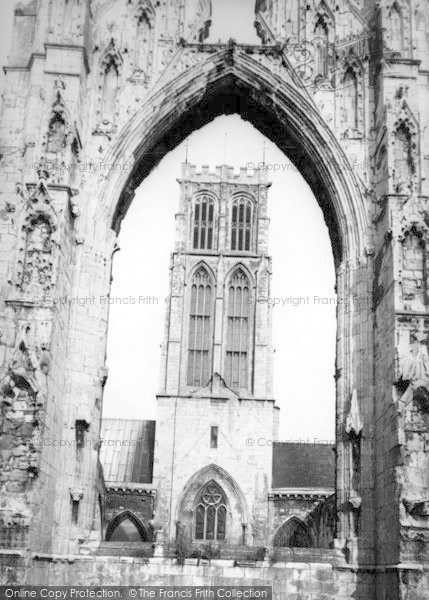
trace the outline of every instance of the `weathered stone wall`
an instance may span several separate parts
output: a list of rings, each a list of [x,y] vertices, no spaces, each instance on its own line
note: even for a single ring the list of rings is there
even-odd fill
[[[227,539],[230,544],[267,545],[269,535],[269,525],[267,517],[267,500],[270,487],[270,468],[272,461],[272,446],[250,445],[249,440],[255,441],[255,434],[266,439],[271,439],[275,436],[273,414],[275,410],[272,401],[240,399],[232,395],[227,398],[221,396],[229,390],[220,389],[218,397],[158,397],[158,414],[156,434],[156,447],[161,450],[155,453],[154,482],[157,492],[156,527],[165,527],[166,539],[173,541],[176,536],[176,521],[184,522],[189,538],[193,539],[194,503],[199,490],[213,478],[224,488],[230,502],[228,509]],[[210,427],[214,422],[219,428],[218,448],[210,448]],[[189,437],[190,430],[194,436]]]
[[[220,114],[239,113],[262,131],[297,164],[318,199],[330,231],[337,272],[337,292],[343,300],[338,309],[337,364],[337,543],[356,570],[372,564],[377,571],[377,599],[427,596],[428,582],[415,565],[427,565],[428,520],[426,395],[429,384],[427,293],[428,120],[429,4],[422,0],[360,0],[257,3],[258,30],[266,45],[203,44],[210,7],[208,2],[193,3],[104,0],[75,2],[23,0],[16,9],[12,54],[6,73],[0,132],[2,167],[0,172],[1,392],[6,475],[1,481],[1,528],[4,544],[14,543],[28,549],[76,553],[95,531],[99,492],[98,442],[103,390],[108,304],[99,299],[108,293],[116,234],[136,188],[160,158],[191,132]],[[365,598],[365,576],[362,571],[353,594]],[[408,561],[409,571],[398,567]]]
[[[30,584],[54,585],[61,581],[66,585],[134,585],[139,586],[152,585],[171,586],[194,585],[219,585],[223,586],[264,585],[273,586],[273,599],[289,598],[299,600],[309,600],[315,597],[331,600],[352,600],[358,588],[361,600],[370,600],[374,599],[373,578],[372,574],[356,574],[352,569],[338,570],[330,564],[319,562],[308,563],[301,562],[258,563],[252,567],[233,567],[233,561],[213,560],[210,565],[196,567],[190,564],[176,565],[172,559],[158,559],[103,557],[75,557],[66,562],[42,558],[34,560],[31,575],[27,576],[25,561],[21,559],[12,559],[8,568],[3,570],[4,575],[0,583],[10,583],[26,580]],[[333,563],[336,559],[331,557]]]

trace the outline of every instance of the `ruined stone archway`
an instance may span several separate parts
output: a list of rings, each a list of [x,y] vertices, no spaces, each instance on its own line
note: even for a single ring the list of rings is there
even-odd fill
[[[262,45],[204,44],[211,3],[201,0],[184,10],[184,3],[167,2],[100,0],[75,3],[23,0],[16,12],[14,51],[7,72],[1,144],[10,163],[1,172],[2,259],[0,266],[2,289],[1,391],[6,423],[15,419],[19,427],[6,438],[7,470],[14,477],[2,482],[1,524],[3,538],[25,549],[74,554],[90,536],[98,495],[102,487],[97,451],[103,390],[108,304],[90,300],[107,296],[110,288],[111,260],[117,233],[135,189],[159,159],[189,133],[220,114],[237,113],[254,124],[298,165],[321,205],[330,232],[337,271],[337,292],[346,301],[338,309],[337,364],[337,546],[356,573],[378,580],[377,594],[381,598],[389,587],[399,598],[410,582],[427,589],[429,583],[415,562],[428,563],[426,455],[422,435],[415,427],[427,418],[421,387],[429,388],[427,276],[428,269],[427,178],[427,105],[428,7],[422,0],[333,1],[285,2],[283,11],[276,11],[277,3],[256,3],[256,22]],[[31,274],[43,301],[26,292],[20,266],[29,242],[18,223],[31,223],[38,206],[52,225],[41,252],[42,264]],[[318,47],[317,62],[311,50],[317,27],[325,32],[326,49]],[[357,93],[344,96],[337,85],[347,75]],[[366,169],[358,175],[346,157],[355,152]],[[48,434],[57,442],[68,442],[59,448],[34,443]],[[40,385],[29,394],[24,390],[35,376]],[[77,430],[88,445],[73,447]],[[78,174],[81,161],[88,161],[88,171]],[[356,597],[371,595],[363,584]],[[300,64],[301,52],[307,48],[311,54]],[[409,243],[416,230],[421,243]],[[70,521],[71,506],[78,518]],[[352,123],[347,121],[354,101]]]
[[[207,55],[202,53],[203,69],[200,64],[182,73],[155,91],[136,115],[126,124],[104,159],[107,165],[120,165],[125,156],[126,170],[112,168],[107,175],[99,178],[94,188],[91,211],[94,217],[103,216],[94,222],[101,227],[105,218],[110,219],[112,228],[117,231],[138,185],[163,156],[191,133],[219,115],[236,113],[251,123],[278,146],[297,166],[312,189],[322,209],[330,232],[334,256],[337,264],[343,260],[352,260],[363,253],[368,246],[368,217],[363,209],[364,189],[341,146],[314,106],[307,90],[300,87],[293,72],[284,67],[280,77],[281,55],[266,53],[254,57],[232,43],[229,48]]]
[[[134,117],[124,126],[103,160],[108,165],[127,163],[127,169],[110,169],[91,182],[85,227],[96,248],[100,243],[105,252],[107,238],[109,251],[104,256],[104,268],[96,277],[84,278],[73,291],[77,296],[91,294],[107,296],[110,286],[110,257],[120,225],[137,187],[161,158],[191,132],[221,114],[239,113],[279,146],[299,168],[312,189],[321,207],[329,229],[337,272],[337,292],[344,298],[361,294],[368,300],[372,283],[371,246],[368,217],[364,209],[365,197],[362,183],[350,166],[343,149],[311,101],[307,90],[299,87],[293,74],[284,67],[277,52],[257,52],[253,56],[239,46],[232,45],[202,56],[202,64],[181,73],[164,85],[157,88]],[[371,381],[363,374],[372,368],[371,305],[367,300],[352,310],[344,303],[338,306],[337,370],[337,415],[348,412],[353,389],[358,389],[361,396],[370,398]],[[345,482],[345,467],[343,452],[344,422],[337,419],[338,458],[337,471],[337,502],[340,507],[348,496],[349,483]],[[348,538],[349,525],[348,515],[340,513],[339,538]],[[347,347],[349,330],[363,331],[356,339],[358,345],[352,349]],[[83,319],[82,307],[74,306],[73,323]],[[94,306],[94,319],[107,319],[107,307],[100,307],[96,316]],[[94,364],[94,370],[102,369],[105,361],[100,346],[99,364]],[[370,419],[373,404],[371,399],[366,407],[366,418]],[[89,263],[81,266],[84,273],[94,272]],[[368,504],[372,502],[372,489],[366,490]],[[372,536],[371,525],[368,520],[368,539]],[[94,257],[82,255],[82,260],[92,261]],[[371,470],[369,462],[363,468]],[[69,358],[73,361],[73,350]]]
[[[279,527],[275,533],[273,540],[273,547],[312,547],[313,542],[310,528],[302,521],[296,517],[291,517]]]
[[[146,528],[142,522],[132,512],[128,510],[124,510],[113,517],[108,524],[105,535],[105,541],[111,541],[115,532],[120,525],[125,521],[129,521],[134,527],[140,538],[138,541],[147,542],[145,541],[150,541],[150,537]]]

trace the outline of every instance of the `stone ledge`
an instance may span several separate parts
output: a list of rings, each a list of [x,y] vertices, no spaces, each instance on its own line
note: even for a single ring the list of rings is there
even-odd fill
[[[23,557],[27,554],[25,550],[13,549],[6,549],[0,548],[0,556],[3,557],[3,556],[10,557]]]

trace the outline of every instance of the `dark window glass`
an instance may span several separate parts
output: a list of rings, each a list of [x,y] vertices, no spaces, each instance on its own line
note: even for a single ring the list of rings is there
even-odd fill
[[[200,505],[198,507],[197,505],[196,516],[196,524],[195,535],[196,539],[203,540],[204,538],[204,534],[205,514],[205,510],[204,506]]]
[[[206,512],[206,536],[205,536],[207,540],[215,540],[215,530],[216,510],[214,506],[208,506]]]
[[[187,384],[193,386],[202,386],[206,385],[210,377],[211,343],[212,288],[210,278],[203,266],[194,275],[191,291],[188,349],[188,365]]]
[[[201,196],[196,199],[194,209],[194,224],[193,247],[194,249],[205,250],[213,250],[214,214],[214,204],[213,199],[207,196]]]
[[[228,293],[228,300],[226,350],[226,362],[225,369],[226,381],[229,387],[246,389],[248,385],[248,365],[249,321],[249,282],[247,277],[241,269],[238,269],[232,277]]]
[[[197,500],[197,504],[195,516],[195,539],[200,540],[224,540],[226,535],[226,500],[224,492],[216,482],[212,481],[204,487]]]
[[[220,540],[224,540],[225,538],[226,526],[226,509],[224,506],[220,506],[217,513],[217,539]]]
[[[213,448],[217,448],[218,446],[218,428],[217,426],[213,426],[211,427],[210,436],[210,447]]]
[[[232,208],[231,231],[231,251],[250,251],[251,247],[252,207],[251,201],[245,197],[239,197],[233,200]]]

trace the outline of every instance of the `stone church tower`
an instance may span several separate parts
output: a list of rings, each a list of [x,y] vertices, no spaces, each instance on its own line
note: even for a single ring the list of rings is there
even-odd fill
[[[317,581],[327,599],[428,600],[429,580],[429,5],[427,0],[256,0],[253,18],[259,42],[208,42],[213,8],[211,0],[20,0],[16,6],[0,116],[0,401],[1,405],[0,526],[0,581],[18,583],[24,573],[36,584],[94,580],[139,583],[159,574],[157,561],[129,568],[127,562],[111,564],[82,554],[86,543],[101,539],[105,490],[99,457],[109,304],[98,300],[110,294],[112,259],[122,221],[138,187],[160,160],[190,134],[220,115],[237,114],[254,125],[293,161],[314,193],[328,226],[335,265],[337,294],[345,300],[337,308],[336,389],[335,554],[304,552],[292,569],[260,567],[260,581],[274,581],[274,598],[298,594],[308,600]],[[230,298],[239,293],[266,294],[264,188],[246,178],[214,177],[210,186],[189,173],[182,184],[192,202],[183,197],[172,274],[171,310],[158,426],[155,477],[159,491],[157,515],[172,539],[177,521],[197,537],[190,525],[199,510],[198,535],[207,536],[205,504],[196,501],[199,492],[218,501],[217,534],[258,541],[258,520],[268,458],[252,447],[244,453],[245,438],[274,431],[273,403],[265,386],[269,344],[260,335],[269,329],[265,304],[250,304],[252,318],[230,313]],[[232,231],[227,234],[233,182],[244,202],[235,209],[246,214],[248,200],[254,229],[244,219],[236,232],[245,250],[231,249]],[[250,333],[248,347],[227,332],[232,321],[243,332],[247,317]],[[190,219],[198,205],[197,254],[192,254]],[[256,477],[250,482],[243,455],[256,466]],[[244,409],[242,439],[232,429]],[[203,198],[193,198],[200,184]],[[165,563],[165,574],[177,568]],[[241,193],[244,180],[250,197]],[[207,224],[212,209],[213,229]]]
[[[274,440],[277,434],[277,412],[272,395],[271,311],[267,299],[270,294],[271,262],[268,252],[267,170],[255,170],[250,174],[243,168],[237,175],[232,167],[222,165],[212,172],[206,166],[198,173],[195,166],[184,163],[180,180],[180,206],[176,218],[176,243],[171,262],[170,288],[158,404],[154,473],[154,483],[157,490],[156,521],[167,528],[168,540],[174,540],[179,526],[191,540],[224,541],[234,544],[262,543],[265,538],[267,524],[266,499],[271,486],[272,445],[258,445],[257,439]]]

